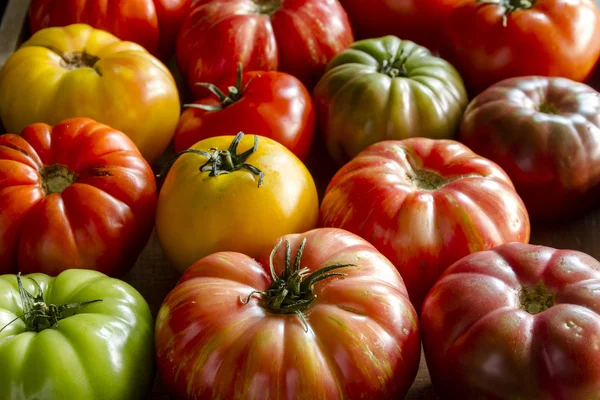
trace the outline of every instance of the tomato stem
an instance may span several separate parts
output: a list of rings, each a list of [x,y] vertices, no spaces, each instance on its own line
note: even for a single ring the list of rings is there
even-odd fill
[[[535,285],[522,287],[519,296],[520,308],[531,314],[538,314],[553,306],[555,301],[555,294],[546,286],[541,282]]]
[[[404,56],[404,49],[402,49],[395,55],[389,59],[383,60],[382,64],[380,65],[379,72],[389,75],[391,78],[402,77],[408,77],[408,71],[406,67],[406,63],[411,54]]]
[[[254,4],[255,4],[257,13],[266,15],[271,16],[280,8],[282,4],[282,0],[253,0]]]
[[[535,0],[476,0],[477,3],[484,3],[496,5],[505,9],[503,16],[503,26],[506,27],[507,23],[508,16],[513,12],[520,10],[525,10],[530,9],[535,5]]]
[[[52,165],[41,167],[40,173],[42,180],[42,186],[46,195],[50,195],[56,193],[61,193],[74,183],[76,182],[78,175],[72,171],[67,166],[60,164],[54,164]]]
[[[43,296],[43,292],[38,282],[34,278],[29,278],[34,284],[38,292],[36,296],[24,290],[19,272],[17,276],[17,283],[24,313],[11,321],[0,329],[0,333],[6,328],[21,318],[26,325],[26,331],[37,332],[53,327],[57,328],[60,320],[67,318],[62,314],[67,310],[79,308],[94,303],[103,301],[101,300],[95,300],[77,303],[71,303],[58,306],[51,304],[46,304]]]
[[[291,250],[289,241],[285,241],[286,245],[285,262],[284,269],[281,276],[277,276],[274,265],[274,257],[282,242],[281,238],[271,252],[269,259],[270,270],[273,281],[267,291],[252,291],[245,299],[239,298],[243,305],[248,304],[251,298],[256,294],[261,296],[261,305],[270,312],[276,314],[296,314],[303,323],[305,332],[308,332],[308,325],[303,314],[316,298],[314,291],[315,284],[323,280],[334,277],[343,277],[347,274],[336,272],[330,272],[338,269],[348,267],[356,267],[356,264],[343,264],[339,263],[328,266],[309,274],[310,269],[307,267],[301,268],[301,261],[306,243],[305,237],[299,247],[293,265],[291,263]]]

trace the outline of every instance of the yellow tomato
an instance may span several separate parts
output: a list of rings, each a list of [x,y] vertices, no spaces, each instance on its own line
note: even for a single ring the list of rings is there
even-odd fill
[[[219,136],[200,141],[177,159],[169,170],[159,195],[156,223],[157,235],[165,253],[175,267],[181,272],[203,257],[219,251],[236,251],[255,257],[275,244],[276,239],[285,234],[305,232],[316,227],[318,216],[318,199],[315,184],[311,175],[302,162],[282,145],[273,140],[260,136],[238,134],[237,136]]]
[[[71,117],[88,117],[126,133],[134,142],[148,161],[153,162],[162,154],[172,138],[180,112],[179,94],[173,77],[168,69],[140,45],[120,40],[111,34],[84,24],[76,24],[65,27],[48,28],[37,32],[9,58],[0,73],[0,117],[7,131],[20,132],[24,127],[33,123],[42,122],[52,125]]]

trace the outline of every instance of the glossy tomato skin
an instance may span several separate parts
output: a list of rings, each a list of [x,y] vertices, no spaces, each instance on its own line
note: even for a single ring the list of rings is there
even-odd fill
[[[179,95],[172,75],[162,63],[135,43],[122,41],[108,33],[80,23],[66,27],[48,28],[36,33],[17,50],[7,61],[0,72],[0,116],[7,132],[18,132],[28,125],[41,122],[53,125],[65,119],[77,117],[87,117],[108,125],[128,135],[133,141],[147,160],[152,163],[163,153],[173,136],[180,113]]]
[[[531,9],[514,11],[508,15],[504,27],[503,20],[505,8],[495,4],[466,0],[459,3],[453,10],[445,21],[444,30],[446,42],[442,50],[442,56],[455,65],[463,78],[470,93],[474,96],[496,83],[508,78],[533,75],[563,77],[577,81],[584,81],[591,75],[600,55],[600,12],[593,0],[536,0]]]
[[[36,332],[26,330],[26,324],[19,318],[7,326],[13,319],[22,316],[25,311],[15,275],[0,275],[0,328],[7,327],[0,334],[0,399],[40,400],[70,399],[85,400],[105,399],[118,400],[139,400],[147,398],[154,376],[153,327],[153,318],[147,303],[141,295],[127,283],[90,270],[67,270],[55,277],[42,274],[33,274],[21,276],[23,288],[34,296],[39,293],[32,279],[36,281],[42,290],[45,302],[56,306],[98,300],[102,301],[65,312],[57,326]]]
[[[225,107],[218,111],[207,111],[196,108],[187,108],[180,118],[173,141],[175,152],[183,151],[199,141],[214,136],[235,135],[240,131],[249,134],[260,134],[273,139],[282,144],[303,161],[308,155],[314,135],[315,125],[315,113],[311,95],[298,79],[286,73],[273,71],[269,72],[250,72],[243,75],[242,83],[243,91],[240,98],[232,104]],[[217,96],[208,96],[194,103],[213,106],[221,106]],[[235,78],[222,85],[221,90],[227,94],[227,88],[235,84]]]
[[[441,25],[453,6],[458,0],[369,0],[368,4],[363,0],[340,0],[351,21],[356,38],[360,40],[392,35],[396,36],[404,40],[409,40],[427,48],[433,52],[437,52],[441,46],[442,40]]]
[[[110,32],[122,40],[134,42],[141,45],[152,54],[163,59],[168,58],[174,51],[175,43],[179,29],[190,8],[192,0],[45,0],[32,0],[29,12],[29,26],[32,34],[44,28],[65,26],[77,23],[87,24],[95,28]]]
[[[478,154],[496,162],[507,172],[524,202],[532,218],[539,219],[565,219],[587,209],[600,198],[600,94],[586,85],[562,78],[524,77],[509,79],[494,85],[475,98],[466,111],[460,130],[460,140]]]
[[[152,230],[157,196],[153,172],[134,145],[123,133],[89,119],[80,118],[67,120],[53,127],[43,124],[34,124],[27,127],[18,135],[8,134],[0,136],[0,273],[39,272],[55,275],[69,268],[97,270],[112,276],[121,276],[131,268],[148,240]],[[65,166],[77,176],[74,182],[62,191],[53,191],[53,186],[61,183],[55,180],[51,187],[47,185],[48,168],[55,165]]]
[[[316,299],[304,313],[308,331],[296,315],[273,314],[265,310],[255,296],[245,305],[240,301],[247,298],[252,290],[267,290],[272,281],[269,266],[269,248],[256,260],[244,254],[228,252],[214,254],[195,263],[184,275],[163,303],[156,321],[156,349],[159,374],[170,390],[181,398],[228,399],[267,398],[275,400],[292,399],[372,399],[403,398],[415,378],[420,358],[420,342],[418,318],[409,300],[401,278],[392,264],[367,242],[350,233],[335,229],[317,229],[305,233],[284,236],[291,243],[291,254],[295,255],[303,238],[307,238],[302,264],[315,271],[336,263],[354,263],[358,267],[346,267],[336,271],[347,275],[323,280],[315,285]],[[282,273],[285,254],[283,245],[274,256],[277,275]]]
[[[283,0],[279,2],[248,0],[199,0],[182,26],[177,43],[177,63],[197,99],[206,96],[206,90],[194,84],[198,82],[209,82],[218,84],[236,73],[237,63],[241,62],[246,71],[265,71],[280,70],[299,78],[310,90],[322,74],[328,61],[354,41],[347,15],[337,0]]]
[[[513,241],[525,242],[529,241],[530,225],[527,212],[508,177],[500,167],[488,160],[478,156],[456,141],[413,138],[400,141],[387,141],[372,145],[339,170],[328,186],[320,210],[320,223],[324,226],[345,229],[366,239],[395,264],[403,278],[415,308],[419,311],[426,294],[446,268],[459,259],[473,252],[490,249],[497,245]]]
[[[198,170],[208,161],[205,157],[195,154],[183,154],[170,168],[159,194],[156,222],[157,235],[164,251],[171,263],[182,273],[196,261],[210,254],[221,251],[234,251],[243,252],[253,257],[257,256],[278,237],[284,234],[303,232],[316,227],[318,216],[318,199],[314,180],[303,163],[282,145],[269,138],[258,136],[258,150],[247,159],[247,163],[264,172],[264,181],[258,186],[259,177],[244,169],[216,176]],[[209,138],[195,144],[191,149],[211,152],[212,147],[223,151],[230,146],[234,136],[222,136]],[[255,135],[247,135],[242,138],[239,148],[239,154],[252,149]]]
[[[403,41],[392,35],[380,38],[358,41],[337,56],[328,64],[326,73],[320,80],[313,93],[319,127],[330,155],[340,164],[348,161],[370,145],[385,140],[400,140],[405,138],[422,136],[440,139],[451,139],[458,128],[462,114],[468,103],[467,96],[462,80],[453,66],[440,58],[434,56],[425,48],[409,41]],[[385,69],[387,65],[393,65],[396,75]]]
[[[599,358],[600,314],[597,289],[600,282],[600,263],[588,255],[573,250],[558,250],[547,247],[513,243],[465,257],[449,268],[427,296],[421,316],[424,349],[430,374],[437,393],[449,399],[466,398],[489,399],[593,399],[600,391],[600,367]],[[551,307],[534,309],[524,306],[524,288],[543,287],[553,298],[544,298]]]

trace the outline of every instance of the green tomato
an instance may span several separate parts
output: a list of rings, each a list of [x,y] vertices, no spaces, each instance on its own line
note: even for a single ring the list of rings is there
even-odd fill
[[[135,289],[126,283],[92,270],[67,270],[55,278],[42,274],[31,274],[19,278],[15,275],[0,275],[0,334],[0,399],[21,400],[121,400],[140,399],[147,395],[153,376],[153,319],[147,303]]]
[[[426,137],[436,139],[451,139],[457,130],[463,113],[468,103],[468,98],[462,79],[454,67],[443,59],[433,56],[429,50],[410,41],[403,41],[392,35],[380,38],[358,41],[332,59],[314,91],[314,97],[319,126],[330,154],[337,162],[344,163],[370,145],[383,140],[400,140],[411,137]]]

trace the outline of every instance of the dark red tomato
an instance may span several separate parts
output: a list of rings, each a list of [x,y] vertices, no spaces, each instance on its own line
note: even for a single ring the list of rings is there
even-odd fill
[[[192,0],[32,0],[29,16],[29,22],[30,30],[34,33],[41,29],[54,26],[65,26],[77,23],[85,23],[95,28],[107,31],[124,40],[138,43],[151,53],[164,59],[173,54],[175,43],[179,29],[185,17],[188,13]]]
[[[366,399],[403,399],[417,374],[420,358],[420,335],[417,315],[409,300],[402,279],[391,263],[370,244],[357,236],[339,229],[316,229],[305,233],[282,236],[274,250],[268,249],[256,260],[242,253],[228,252],[215,253],[202,259],[189,268],[162,304],[156,320],[156,347],[158,371],[162,380],[174,395],[181,399],[359,400]]]
[[[530,225],[527,211],[505,172],[493,162],[475,154],[462,144],[449,140],[436,140],[424,138],[413,138],[400,141],[384,141],[370,146],[339,170],[328,186],[320,210],[321,225],[348,230],[366,239],[395,264],[405,281],[411,300],[418,311],[427,293],[444,270],[454,262],[471,253],[489,249],[501,244],[514,241],[528,242],[530,233]]]
[[[153,225],[157,194],[153,172],[131,140],[126,135],[107,126],[86,118],[68,119],[53,127],[43,124],[28,125],[19,135],[7,134],[0,136],[0,274],[17,272],[28,273],[39,272],[54,276],[67,269],[93,269],[112,276],[121,276],[132,267],[149,238]]]
[[[493,1],[461,0],[445,21],[444,32],[447,43],[442,50],[442,55],[458,69],[472,95],[476,95],[497,82],[508,78],[532,75],[565,77],[577,81],[584,81],[591,75],[600,55],[600,12],[593,0],[499,0]]]
[[[201,82],[211,82],[218,84],[236,73],[237,63],[241,62],[245,71],[266,71],[279,70],[297,77],[311,90],[323,73],[328,62],[338,53],[351,44],[354,40],[348,17],[337,0],[200,0],[195,3],[193,10],[182,26],[177,44],[177,63],[197,98],[206,96],[205,90],[194,83]]]
[[[272,72],[249,72],[238,78],[237,82],[233,80],[221,85],[221,89],[211,86],[214,95],[202,99],[189,106],[181,116],[174,138],[174,151],[179,152],[185,150],[201,140],[216,136],[235,135],[240,132],[268,137],[282,144],[303,161],[308,154],[314,135],[316,117],[311,95],[297,78],[282,72],[270,71]]]
[[[526,399],[550,399],[573,400],[597,399],[600,392],[600,263],[588,255],[575,251],[516,243],[511,243],[465,257],[449,268],[429,293],[423,307],[421,317],[424,349],[431,378],[437,393],[447,399],[478,399],[503,400]]]
[[[441,30],[442,21],[446,18],[453,5],[461,0],[368,0],[340,0],[351,21],[356,39],[371,39],[391,35],[396,36],[403,40],[409,40],[425,47],[435,53],[439,50],[442,41]]]
[[[478,154],[499,164],[508,173],[532,218],[548,220],[565,219],[586,210],[600,198],[600,94],[587,85],[562,78],[532,77],[522,77],[503,81],[487,89],[473,100],[465,112],[460,131],[460,140]]]

